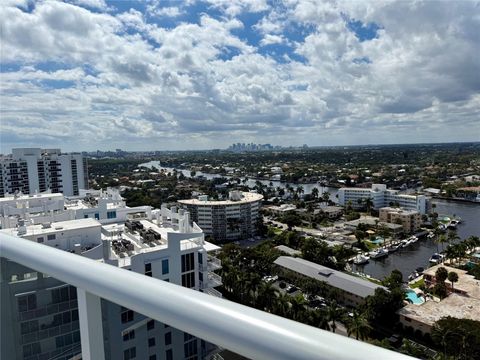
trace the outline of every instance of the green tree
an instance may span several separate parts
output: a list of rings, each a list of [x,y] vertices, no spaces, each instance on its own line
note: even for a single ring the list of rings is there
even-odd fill
[[[444,267],[440,267],[436,270],[435,275],[436,283],[444,283],[448,276],[448,272],[446,268]]]
[[[319,191],[318,188],[314,187],[313,189],[312,187],[311,194],[314,198],[315,199],[317,199],[319,195]]]
[[[331,323],[330,327],[335,334],[336,328],[336,321],[338,321],[342,318],[343,314],[343,309],[339,307],[336,301],[332,301],[327,308],[327,318]]]
[[[362,340],[366,339],[372,328],[370,325],[366,316],[364,313],[360,313],[358,310],[354,310],[352,316],[348,318],[346,322],[347,334],[349,337],[353,334],[357,340],[361,339]]]
[[[478,321],[467,319],[461,319],[450,317],[445,317],[435,323],[432,330],[432,339],[437,346],[442,349],[444,357],[451,356],[455,359],[462,360],[480,359],[480,322]]]
[[[459,278],[457,273],[453,271],[452,271],[448,273],[448,281],[450,281],[452,286],[452,292],[454,292],[454,284],[456,281],[457,283]]]

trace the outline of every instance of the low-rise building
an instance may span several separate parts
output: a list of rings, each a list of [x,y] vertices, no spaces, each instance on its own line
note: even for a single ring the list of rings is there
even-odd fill
[[[425,334],[430,334],[435,323],[442,318],[449,316],[457,318],[465,318],[480,321],[480,281],[475,279],[473,275],[468,275],[466,271],[442,265],[437,265],[427,269],[424,273],[425,285],[429,287],[434,286],[436,282],[435,274],[439,267],[445,267],[448,272],[455,272],[458,276],[458,281],[454,283],[453,292],[451,283],[447,280],[445,283],[449,289],[450,295],[440,301],[429,300],[419,305],[413,304],[409,304],[397,312],[404,327],[410,327],[414,330],[418,330]]]
[[[367,297],[374,294],[377,288],[387,289],[382,286],[355,276],[350,275],[306,260],[301,258],[296,258],[288,256],[281,256],[276,259],[274,263],[282,267],[308,277],[324,282],[331,287],[337,290],[339,294],[338,301],[348,306],[358,306],[364,304]]]
[[[324,214],[327,218],[332,219],[336,219],[342,215],[343,213],[343,208],[338,206],[320,206],[321,207],[313,212],[315,213],[313,214],[320,213]]]
[[[421,215],[418,211],[414,210],[406,210],[399,208],[388,207],[384,207],[379,209],[379,218],[381,222],[384,222],[402,225],[404,233],[411,233],[415,232],[420,229],[422,223],[422,219]]]

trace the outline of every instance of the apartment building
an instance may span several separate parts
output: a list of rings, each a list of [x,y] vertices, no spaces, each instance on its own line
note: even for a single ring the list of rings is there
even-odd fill
[[[422,222],[422,218],[419,212],[415,210],[404,210],[400,208],[385,207],[379,209],[379,218],[381,222],[384,222],[402,225],[404,233],[411,233],[415,232],[420,229]]]
[[[80,154],[67,154],[61,153],[60,149],[18,148],[12,150],[12,154],[6,156],[0,155],[0,197],[10,194],[14,194],[20,192],[24,194],[32,194],[49,191],[55,193],[62,193],[68,196],[78,195],[80,189],[84,189],[88,188],[88,179],[86,159]]]
[[[137,213],[142,214],[146,214],[147,218],[151,218],[152,208],[148,206],[128,207],[120,194],[119,190],[114,188],[108,188],[105,190],[80,190],[80,196],[72,197],[66,197],[60,193],[45,193],[30,195],[18,194],[10,195],[0,199],[0,229],[14,228],[20,224],[38,224],[88,218],[96,219],[103,224],[119,222],[124,222],[128,216],[132,216]]]
[[[378,210],[383,207],[386,207],[394,205],[409,210],[415,210],[422,214],[426,214],[429,210],[429,204],[427,198],[423,195],[413,195],[399,194],[399,191],[387,189],[386,185],[382,184],[373,184],[371,188],[340,188],[338,192],[339,205],[345,206],[348,204],[355,208],[361,208],[365,199],[371,199],[373,205],[373,209]]]
[[[178,201],[181,207],[188,211],[191,215],[192,221],[196,222],[202,229],[206,236],[211,236],[216,242],[226,242],[250,238],[256,234],[256,227],[259,217],[259,211],[263,197],[262,195],[256,193],[233,191],[229,193],[229,199],[220,201],[209,201],[207,196],[200,196],[196,199],[182,200]]]
[[[212,272],[221,267],[220,261],[210,254],[219,247],[204,241],[204,233],[195,223],[191,225],[188,211],[164,208],[153,212],[151,219],[136,213],[123,222],[103,224],[92,218],[80,219],[41,225],[23,225],[17,228],[0,230],[0,233],[19,236],[131,271],[180,285],[196,291],[201,291],[213,296],[222,297],[215,287],[221,285],[221,277]],[[76,289],[44,274],[38,273],[2,257],[1,298],[2,302],[1,313],[1,358],[37,360],[44,359],[70,359],[81,352]],[[102,300],[102,321],[106,359],[200,359],[209,358],[217,352],[216,346],[171,327],[167,324],[160,323],[113,303]]]

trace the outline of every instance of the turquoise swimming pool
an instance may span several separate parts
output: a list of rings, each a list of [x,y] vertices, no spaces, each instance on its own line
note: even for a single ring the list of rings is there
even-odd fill
[[[416,293],[412,290],[407,290],[406,294],[407,300],[411,301],[414,304],[419,305],[424,303],[425,301],[423,297],[418,297]]]
[[[384,240],[382,237],[376,237],[374,240],[370,240],[372,243],[377,244],[383,244]]]

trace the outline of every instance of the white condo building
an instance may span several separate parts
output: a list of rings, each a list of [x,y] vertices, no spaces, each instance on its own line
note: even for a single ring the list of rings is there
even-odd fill
[[[212,271],[221,268],[220,261],[209,253],[220,248],[205,241],[203,232],[194,222],[191,226],[188,211],[163,208],[149,214],[136,213],[123,222],[103,224],[93,218],[89,218],[34,225],[22,225],[14,229],[3,229],[0,233],[22,237],[28,240],[70,252],[120,268],[179,285],[215,296],[222,297],[213,287],[221,285],[221,278]],[[20,359],[35,360],[48,359],[65,360],[81,353],[77,292],[75,288],[45,274],[40,273],[1,257],[1,349],[0,358],[5,359]],[[108,301],[102,299],[98,333],[104,336],[105,359],[138,359],[159,360],[211,358],[218,350],[216,346],[181,331]]]
[[[196,199],[180,200],[177,203],[191,214],[192,221],[196,222],[202,229],[207,236],[211,236],[215,241],[224,242],[250,238],[255,235],[258,218],[263,196],[256,193],[233,191],[229,193],[229,200],[214,201],[210,201],[206,195],[200,196]]]
[[[382,184],[373,184],[371,188],[339,188],[338,195],[339,204],[345,206],[350,202],[353,208],[358,208],[363,205],[358,203],[368,198],[371,198],[374,210],[378,210],[381,208],[396,205],[408,210],[416,210],[421,214],[425,214],[429,211],[428,200],[424,195],[413,195],[399,194],[399,191],[387,189],[386,185]]]
[[[19,223],[26,224],[38,224],[88,218],[92,218],[97,220],[103,224],[125,221],[129,215],[137,213],[146,213],[149,219],[151,216],[152,208],[148,206],[128,207],[117,189],[113,188],[107,188],[107,190],[80,190],[81,196],[73,197],[66,197],[60,193],[44,193],[32,195],[16,194],[0,198],[0,228],[2,229],[18,227]]]
[[[0,197],[20,192],[24,194],[32,194],[50,191],[54,193],[60,192],[67,196],[72,196],[79,195],[79,190],[88,188],[88,180],[86,159],[80,154],[67,154],[61,153],[60,149],[18,148],[12,150],[12,154],[6,156],[0,155]]]

